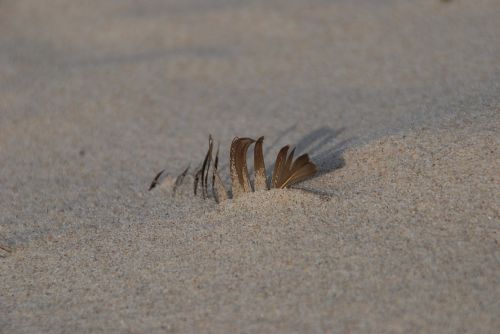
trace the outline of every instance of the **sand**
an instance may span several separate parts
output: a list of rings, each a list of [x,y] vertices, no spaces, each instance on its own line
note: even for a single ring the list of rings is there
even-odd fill
[[[499,179],[500,103],[500,4],[495,0],[414,1],[290,1],[172,0],[84,2],[21,0],[0,2],[0,245],[13,248],[11,253],[0,250],[0,333],[160,333],[195,332],[302,333],[306,332],[363,333],[388,332],[495,333],[500,326],[500,252]],[[228,183],[227,153],[233,136],[264,137],[265,156],[268,168],[281,145],[294,144],[299,152],[308,152],[321,169],[317,176],[290,189],[252,193],[220,204],[192,196],[190,175],[174,197],[169,183],[148,192],[150,181],[162,169],[175,178],[189,163],[193,169],[201,162],[211,133],[221,145],[222,177]]]

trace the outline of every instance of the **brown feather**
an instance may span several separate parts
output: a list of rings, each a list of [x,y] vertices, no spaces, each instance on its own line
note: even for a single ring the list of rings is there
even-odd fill
[[[294,162],[291,168],[292,170],[296,170],[307,164],[310,160],[308,154],[304,154],[300,156],[294,161]]]
[[[317,172],[317,168],[316,165],[311,162],[310,162],[305,165],[303,165],[300,169],[296,171],[286,180],[283,183],[280,187],[282,189],[288,187],[292,185],[300,182],[311,177]]]
[[[201,170],[201,181],[202,195],[204,199],[207,197],[208,193],[208,187],[207,183],[208,175],[208,171],[210,167],[210,163],[212,159],[213,141],[212,137],[213,136],[209,135],[209,147],[204,160],[203,163]]]
[[[230,172],[232,188],[233,195],[234,197],[234,193],[238,193],[239,192],[239,188],[238,173],[236,167],[236,153],[238,148],[239,142],[239,138],[235,137],[232,142],[231,144],[230,151]]]
[[[282,174],[282,167],[286,162],[287,153],[289,148],[289,145],[285,145],[279,152],[276,159],[273,173],[272,178],[272,187],[277,188],[278,181],[282,178],[281,172]]]
[[[227,200],[227,191],[217,171],[214,171],[214,196],[217,203],[220,203],[226,200]]]
[[[255,141],[250,138],[239,138],[237,142],[235,162],[237,176],[239,186],[235,189],[233,189],[233,196],[238,196],[240,193],[249,192],[251,191],[251,186],[249,182],[248,170],[246,161],[246,157],[249,146]]]
[[[282,189],[304,180],[312,176],[316,173],[317,169],[315,164],[309,160],[309,156],[306,154],[304,154],[299,157],[292,164],[294,150],[292,150],[284,163],[281,163],[278,167],[278,162],[276,163],[275,170],[277,170],[276,175],[273,175],[273,186],[276,188]],[[285,156],[283,148],[278,155],[277,159],[285,159],[279,155]]]
[[[256,141],[250,138],[241,138],[235,137],[231,143],[230,152],[230,172],[233,198],[237,197],[243,193],[252,191],[252,185],[249,181],[247,162],[246,158],[249,147],[255,142],[254,155],[254,168],[255,172],[254,187],[256,191],[261,190],[268,189],[263,152],[263,143],[264,137],[261,137]],[[308,154],[303,154],[294,161],[295,148],[289,152],[290,146],[288,145],[281,148],[277,155],[273,172],[271,179],[271,187],[280,189],[285,188],[304,180],[314,175],[317,171],[317,167],[309,158]],[[203,197],[207,198],[208,174],[212,161],[213,141],[211,136],[209,136],[209,147],[201,168],[195,173],[194,188],[195,195],[200,181],[203,193]],[[219,149],[218,147],[212,169],[212,192],[216,201],[219,203],[227,198],[228,195],[224,185],[218,173],[218,157]]]
[[[214,165],[213,164],[212,182],[212,192],[214,195],[215,197],[215,175],[217,171],[218,167],[219,151],[220,146],[218,144],[217,150],[215,154]]]
[[[282,170],[283,171],[288,171],[292,165],[295,149],[294,147],[291,152],[289,154],[285,164],[283,165]]]
[[[163,174],[165,170],[162,170],[156,175],[151,183],[149,188],[148,191],[150,191],[154,188],[159,184],[159,180],[162,175]]]
[[[308,154],[303,154],[292,163],[290,157],[293,153],[293,150],[288,158],[286,163],[281,172],[277,179],[275,186],[277,188],[283,189],[306,179],[312,176],[317,172],[317,168],[315,164],[310,160]]]
[[[173,195],[175,196],[177,188],[181,185],[185,177],[189,170],[190,166],[188,165],[186,169],[176,178],[173,188]]]
[[[281,165],[281,168],[278,174],[279,176],[277,183],[280,184],[291,175],[291,167],[292,165],[295,148],[293,148],[291,152],[288,155],[285,162]]]
[[[195,197],[197,194],[198,184],[202,173],[201,172],[201,168],[195,173],[193,187]]]
[[[259,137],[255,144],[254,151],[254,173],[255,171],[254,187],[255,191],[266,190],[268,189],[266,173],[265,172],[265,164],[263,154],[263,143],[264,137]]]
[[[212,183],[212,191],[215,199],[217,203],[221,203],[221,202],[226,200],[227,198],[227,192],[223,182],[222,181],[218,173],[218,163],[219,147],[218,147],[215,155],[215,159],[213,168]]]

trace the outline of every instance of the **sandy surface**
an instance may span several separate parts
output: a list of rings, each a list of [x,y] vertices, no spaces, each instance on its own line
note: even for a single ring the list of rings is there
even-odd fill
[[[367,332],[447,332],[494,333],[500,326],[500,218],[499,214],[500,68],[500,4],[497,0],[453,1],[290,0],[242,1],[231,0],[69,1],[0,1],[0,244],[13,248],[13,253],[0,252],[0,333],[104,332],[109,333],[222,332]],[[174,198],[169,187],[146,191],[154,175],[162,169],[175,176],[189,164],[194,167],[202,160],[209,132],[221,143],[223,179],[228,179],[227,154],[233,136],[264,137],[268,167],[281,145],[294,144],[318,163],[321,172],[295,189],[254,193],[219,205],[191,196],[188,181]]]

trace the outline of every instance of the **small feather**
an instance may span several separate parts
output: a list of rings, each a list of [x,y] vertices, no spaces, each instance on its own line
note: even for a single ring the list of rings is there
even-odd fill
[[[246,160],[247,154],[248,149],[251,144],[255,142],[253,139],[247,138],[241,138],[240,150],[238,153],[237,165],[238,167],[237,172],[238,170],[239,176],[238,174],[240,184],[242,187],[244,192],[250,192],[252,191],[249,179],[248,169]]]
[[[310,162],[310,160],[308,154],[303,154],[296,159],[291,168],[292,170],[296,170],[301,168],[303,166]]]
[[[281,179],[282,167],[284,163],[285,165],[288,149],[289,149],[289,145],[285,145],[279,152],[276,159],[273,173],[272,178],[272,186],[273,188],[277,188],[278,181]]]
[[[255,144],[254,151],[254,173],[255,171],[254,187],[255,191],[266,190],[268,189],[266,173],[265,172],[265,164],[263,154],[263,143],[264,137],[259,137]]]
[[[212,136],[210,134],[209,137],[209,149],[207,153],[207,157],[205,158],[206,162],[206,168],[204,168],[204,193],[204,197],[208,197],[208,177],[210,166],[212,160],[213,140]]]
[[[165,170],[163,170],[159,172],[154,178],[148,190],[149,191],[156,187],[159,183],[159,180],[162,175],[163,174]]]
[[[217,150],[215,154],[212,176],[212,192],[214,195],[215,197],[215,180],[216,176],[215,175],[217,171],[218,168],[219,152],[220,145],[218,145]]]
[[[218,146],[215,156],[212,178],[212,192],[217,203],[221,203],[221,202],[226,200],[227,198],[227,191],[218,173],[218,162],[219,148]]]
[[[194,194],[196,197],[197,193],[198,185],[199,181],[202,176],[202,172],[201,167],[196,173],[194,179],[193,188],[194,186]]]
[[[285,188],[302,181],[308,178],[313,176],[317,171],[317,167],[313,162],[309,160],[309,156],[307,154],[303,154],[294,162],[289,170],[285,172],[287,177],[279,180],[276,187],[281,189]]]
[[[206,154],[201,170],[201,174],[200,178],[201,180],[202,196],[205,200],[208,194],[208,187],[207,183],[208,175],[208,169],[209,169],[212,158],[213,140],[211,135],[209,135],[209,147]]]
[[[189,164],[186,169],[176,178],[173,188],[173,195],[175,196],[177,188],[181,185],[183,181],[189,170],[190,166]]]
[[[231,144],[230,151],[230,172],[232,188],[233,195],[234,197],[234,194],[239,192],[239,187],[238,174],[236,166],[236,153],[238,148],[239,142],[239,138],[235,137],[232,142]]]
[[[209,147],[206,154],[202,164],[195,174],[193,188],[194,195],[197,195],[198,185],[201,180],[201,186],[202,196],[204,200],[208,195],[208,186],[207,182],[208,178],[208,170],[210,166],[210,161],[212,160],[213,140],[211,135],[209,135]]]
[[[232,182],[232,187],[233,197],[237,197],[242,193],[251,191],[251,187],[249,183],[248,170],[246,162],[246,154],[250,145],[255,141],[249,138],[238,138],[236,137],[233,141],[231,146],[230,155],[231,176]]]
[[[217,171],[214,171],[214,196],[217,203],[220,203],[226,200],[227,200],[227,191]]]
[[[290,170],[292,165],[295,148],[293,148],[291,152],[288,155],[285,162],[281,165],[281,167],[278,173],[279,177],[277,183],[278,185],[282,184],[283,180],[287,179],[290,175],[291,174],[291,170]]]

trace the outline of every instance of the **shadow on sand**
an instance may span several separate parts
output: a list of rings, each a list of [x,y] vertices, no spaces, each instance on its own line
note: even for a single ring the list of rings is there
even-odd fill
[[[345,162],[342,156],[344,151],[355,138],[352,138],[339,141],[337,137],[345,131],[345,128],[334,129],[325,126],[316,129],[301,138],[295,145],[298,154],[308,153],[311,159],[318,167],[318,172],[313,179],[325,174],[329,173],[344,166]],[[291,133],[296,129],[297,125],[295,124],[282,132],[271,145],[267,146],[265,153],[266,157],[271,150],[276,148],[278,143],[282,141]],[[321,195],[332,196],[332,193],[306,187],[300,185],[290,187]],[[267,174],[270,175],[274,168],[274,160],[267,170]]]
[[[295,144],[297,154],[308,153],[312,161],[315,162],[318,167],[318,172],[316,177],[330,172],[344,166],[344,161],[342,157],[342,153],[353,139],[354,138],[338,141],[338,136],[345,131],[345,128],[333,129],[329,127],[321,127],[314,130],[304,136]],[[277,147],[277,143],[281,141],[296,129],[297,125],[293,125],[285,130],[276,138],[274,142],[265,149],[265,156],[268,156],[269,152]],[[273,171],[274,165],[274,160],[268,169],[268,174]]]

